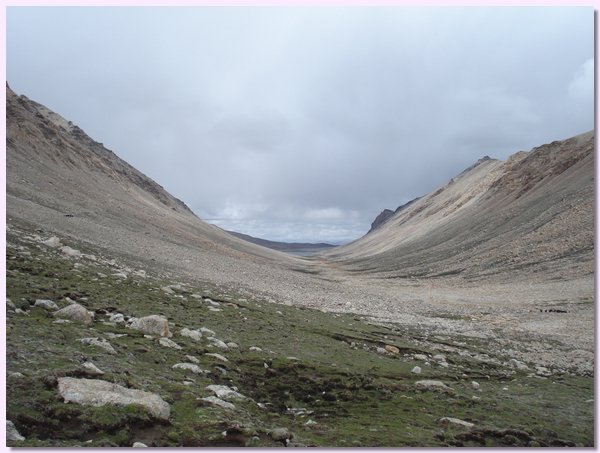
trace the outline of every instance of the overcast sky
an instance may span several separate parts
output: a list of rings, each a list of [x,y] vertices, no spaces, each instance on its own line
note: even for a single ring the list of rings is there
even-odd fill
[[[515,152],[593,129],[593,25],[593,7],[203,7],[9,7],[7,13],[7,77],[12,89],[56,111],[184,201],[198,216],[222,227],[273,240],[345,242],[363,235],[376,215],[385,208],[392,209],[443,184],[484,155],[504,159]]]

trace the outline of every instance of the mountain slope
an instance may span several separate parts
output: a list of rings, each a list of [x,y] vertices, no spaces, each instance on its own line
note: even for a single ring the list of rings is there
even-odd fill
[[[228,233],[236,237],[255,244],[275,250],[277,250],[289,253],[309,251],[313,253],[334,247],[335,245],[324,243],[293,243],[273,241],[254,237],[249,235],[233,231],[225,230]]]
[[[445,185],[396,213],[382,225],[357,241],[324,254],[346,269],[374,272],[386,277],[426,277],[457,276],[464,279],[490,278],[503,280],[518,279],[567,279],[593,275],[594,249],[594,226],[593,211],[594,189],[594,133],[590,132],[562,141],[558,141],[535,148],[528,153],[522,152],[514,154],[505,162],[485,157]]]

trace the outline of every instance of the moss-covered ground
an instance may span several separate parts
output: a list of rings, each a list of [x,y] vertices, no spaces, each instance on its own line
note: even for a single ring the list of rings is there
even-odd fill
[[[285,427],[294,433],[293,444],[324,447],[483,446],[594,446],[593,378],[565,374],[543,377],[455,353],[444,352],[448,366],[414,358],[415,353],[431,357],[441,351],[421,346],[421,332],[414,328],[375,325],[353,314],[336,314],[267,302],[205,283],[182,282],[141,274],[97,250],[64,240],[65,244],[97,257],[70,258],[40,242],[50,235],[12,228],[7,233],[7,297],[26,314],[7,311],[6,332],[7,354],[7,417],[27,440],[8,442],[13,446],[130,446],[137,441],[160,447],[227,446],[283,446],[268,435],[271,429]],[[62,376],[85,377],[80,364],[89,360],[106,373],[97,378],[158,394],[171,405],[169,421],[155,420],[139,406],[91,407],[64,403],[57,390],[56,379]],[[132,329],[107,323],[110,313],[139,317],[154,314],[167,316],[174,340],[182,349],[170,349]],[[37,299],[49,299],[64,307],[67,297],[96,313],[94,324],[60,323],[46,309],[32,306]],[[211,394],[204,388],[211,383],[235,387],[248,398],[229,411],[200,400]],[[178,334],[182,328],[210,328],[223,342],[234,342],[240,347],[221,352],[204,339],[198,342]],[[173,364],[188,361],[187,355],[196,356],[207,375],[172,369]],[[77,341],[85,337],[105,337],[117,351],[117,355]],[[414,382],[425,379],[441,380],[451,389],[443,391],[417,390]],[[452,417],[474,423],[473,427],[439,423],[441,417]],[[486,351],[486,341],[460,338],[461,344],[470,344],[476,351]],[[181,283],[170,295],[160,288]],[[229,362],[204,354],[220,352]],[[422,368],[421,375],[410,372],[416,365]],[[112,275],[126,269],[127,278]],[[221,304],[215,310],[205,298]],[[472,381],[479,382],[480,389],[473,388]]]

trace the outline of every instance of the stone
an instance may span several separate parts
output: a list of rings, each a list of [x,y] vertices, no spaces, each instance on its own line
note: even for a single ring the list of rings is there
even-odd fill
[[[146,444],[139,442],[134,442],[132,446],[134,448],[140,448],[149,447]]]
[[[15,310],[16,308],[16,307],[12,301],[8,298],[6,300],[7,309]]]
[[[471,384],[472,388],[476,390],[479,390],[480,388],[480,384],[478,382],[474,381],[472,381]]]
[[[79,340],[82,344],[99,347],[105,350],[111,354],[117,354],[116,350],[113,347],[108,341],[102,338],[93,337],[91,338],[83,338]]]
[[[202,337],[202,333],[198,330],[193,330],[186,328],[185,328],[180,331],[180,335],[186,337],[190,338],[196,341],[201,341]]]
[[[437,362],[444,362],[446,361],[446,357],[444,355],[440,354],[437,354],[433,356],[432,359]]]
[[[226,386],[220,385],[208,385],[205,389],[215,394],[219,398],[225,400],[242,400],[247,398],[245,396],[230,388]]]
[[[11,420],[6,420],[6,440],[9,441],[24,441],[25,439],[18,431]]]
[[[176,293],[168,286],[163,287],[159,288],[167,294],[172,295]]]
[[[217,334],[212,330],[204,327],[200,327],[200,332],[209,336],[213,336],[213,337]]]
[[[401,351],[396,346],[390,345],[385,345],[385,350],[393,354],[397,354]]]
[[[293,439],[293,433],[292,433],[286,428],[278,428],[271,430],[268,434],[273,440],[278,441],[284,441]]]
[[[9,378],[18,379],[23,378],[25,377],[22,373],[18,372],[12,372],[8,373],[8,375]]]
[[[112,276],[119,278],[126,279],[128,278],[128,274],[124,272],[120,272],[116,273],[113,273]]]
[[[186,359],[190,362],[197,364],[199,363],[199,359],[195,357],[190,355],[186,355]]]
[[[148,334],[154,334],[163,337],[171,337],[172,335],[169,330],[168,321],[164,316],[154,315],[144,317],[140,318],[134,318],[129,327],[133,329],[141,331]]]
[[[206,298],[208,299],[204,299],[204,302],[209,305],[213,307],[220,307],[221,304],[219,302],[211,301],[213,300]]]
[[[249,349],[249,351],[258,352],[262,352],[262,349],[258,347],[252,346]]]
[[[437,390],[435,389],[443,390],[450,389],[450,387],[446,386],[443,382],[434,380],[421,380],[423,381],[418,381],[414,384],[418,389],[425,390]]]
[[[225,344],[231,349],[239,349],[239,345],[237,343],[233,342],[229,342]]]
[[[415,366],[411,371],[411,373],[417,374],[421,374],[422,370],[421,367],[417,366]]]
[[[47,310],[59,310],[59,306],[54,302],[50,300],[37,299],[34,304],[34,306],[43,308]]]
[[[528,370],[529,368],[526,364],[517,360],[513,358],[508,361],[508,365],[512,368],[520,370]]]
[[[377,353],[382,354],[386,354],[388,352],[385,348],[377,347],[376,350]]]
[[[109,321],[118,324],[123,324],[125,323],[125,319],[123,314],[121,313],[112,313],[110,316]]]
[[[206,397],[200,398],[201,401],[204,401],[216,406],[222,407],[222,408],[230,410],[235,410],[235,405],[231,403],[214,396],[210,396]]]
[[[93,376],[100,376],[105,374],[104,372],[97,367],[92,362],[88,361],[86,362],[85,362],[81,365],[88,375]]]
[[[61,252],[65,255],[71,257],[79,257],[81,256],[81,252],[68,246],[65,246],[61,248]]]
[[[224,362],[228,362],[229,361],[227,358],[220,354],[216,353],[205,353],[206,357],[207,356],[213,357],[219,360]]]
[[[218,339],[214,337],[209,337],[208,339],[211,344],[216,347],[223,350],[229,350],[229,348],[226,343],[225,343],[221,340]]]
[[[94,406],[103,406],[108,405],[123,406],[132,404],[141,406],[149,412],[153,417],[165,420],[169,419],[170,411],[170,405],[159,396],[149,392],[128,388],[102,380],[90,379],[79,379],[67,377],[62,377],[58,379],[58,389],[59,393],[66,403],[70,402],[83,405]]]
[[[159,339],[159,344],[162,346],[178,350],[182,350],[182,347],[173,341],[168,338],[162,337],[160,338]]]
[[[211,306],[207,308],[209,309],[208,310],[212,312],[220,312],[223,310],[219,308],[216,308]]]
[[[548,368],[541,366],[537,366],[535,367],[536,373],[536,375],[546,377],[548,377],[552,375],[552,373]]]
[[[52,248],[56,248],[62,245],[60,240],[58,237],[54,236],[53,236],[48,239],[44,241],[42,241],[42,244]]]
[[[63,308],[55,312],[54,316],[58,318],[67,319],[72,321],[81,322],[88,324],[92,323],[93,319],[90,313],[86,308],[81,305],[74,303]]]
[[[197,374],[203,374],[207,372],[203,370],[197,365],[192,363],[178,363],[174,365],[173,364],[172,369],[178,369],[190,371]]]
[[[444,425],[451,424],[462,426],[469,428],[473,427],[474,423],[469,422],[461,420],[456,418],[448,417],[443,417],[438,420],[438,422]]]

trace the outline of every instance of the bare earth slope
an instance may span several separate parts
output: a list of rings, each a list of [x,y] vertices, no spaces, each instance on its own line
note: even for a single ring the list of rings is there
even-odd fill
[[[369,235],[349,245],[311,259],[298,258],[242,241],[198,219],[184,204],[60,116],[7,88],[7,224],[48,237],[55,234],[67,245],[102,249],[102,253],[162,276],[196,283],[204,281],[235,289],[237,293],[259,295],[275,302],[364,315],[377,321],[414,326],[436,336],[460,334],[474,338],[485,337],[511,356],[552,367],[593,372],[594,325],[593,284],[593,137],[590,133],[567,141],[545,145],[532,152],[515,155],[505,163],[486,159],[464,172],[446,186],[400,210]]]

